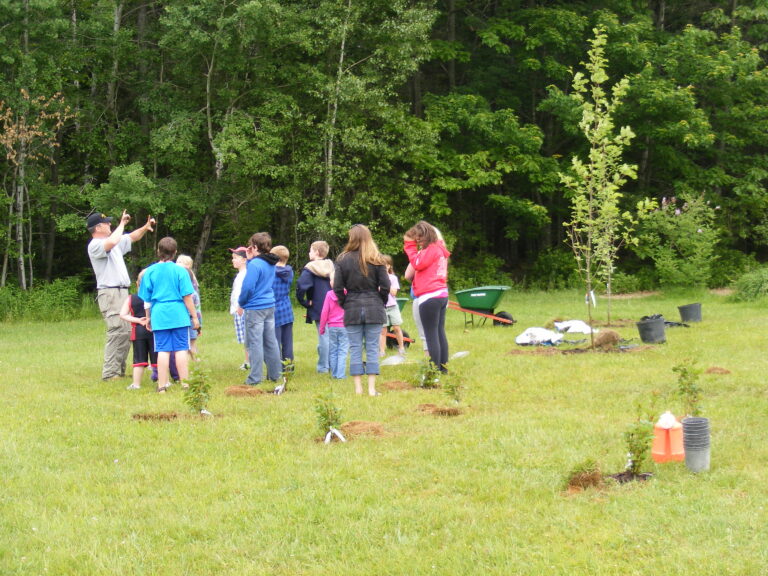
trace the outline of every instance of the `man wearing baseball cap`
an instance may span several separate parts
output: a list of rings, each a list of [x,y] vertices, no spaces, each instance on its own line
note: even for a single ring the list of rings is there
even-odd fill
[[[131,251],[132,243],[139,240],[149,231],[153,231],[154,219],[149,216],[145,225],[128,234],[123,231],[130,219],[130,215],[124,210],[116,228],[112,231],[111,224],[112,219],[101,213],[94,213],[88,216],[86,225],[91,237],[88,247],[88,253],[96,278],[98,304],[107,327],[102,376],[105,381],[125,376],[126,360],[130,347],[130,325],[120,319],[120,309],[128,294],[130,279],[124,260],[124,254]]]

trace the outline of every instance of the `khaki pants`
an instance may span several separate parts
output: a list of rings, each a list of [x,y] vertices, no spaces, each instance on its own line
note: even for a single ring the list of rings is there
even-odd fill
[[[123,303],[129,294],[128,289],[114,288],[99,289],[97,299],[102,316],[106,323],[107,327],[102,374],[104,380],[118,376],[124,376],[126,372],[126,361],[130,348],[130,335],[131,329],[129,324],[121,319],[119,313]]]

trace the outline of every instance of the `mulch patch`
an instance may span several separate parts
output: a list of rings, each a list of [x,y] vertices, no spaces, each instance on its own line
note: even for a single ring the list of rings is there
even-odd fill
[[[721,367],[715,366],[711,366],[705,370],[705,373],[710,374],[729,374],[732,372],[729,370]]]
[[[182,414],[175,412],[167,412],[165,413],[136,413],[132,415],[132,420],[143,421],[152,421],[156,422],[161,421],[173,421],[179,419],[200,419],[198,420],[208,419],[213,416],[209,414],[202,414],[186,413]]]
[[[132,415],[133,420],[146,421],[170,421],[178,419],[181,416],[175,412],[168,412],[166,413],[137,413]]]
[[[507,352],[507,355],[523,355],[546,356],[565,355],[587,353],[633,353],[653,349],[654,345],[640,345],[628,347],[616,347],[596,349],[592,349],[588,347],[567,349],[559,349],[552,347],[526,347],[523,349],[513,349]]]
[[[228,396],[244,397],[248,397],[261,395],[267,393],[267,391],[254,386],[244,385],[236,385],[225,388],[224,394]]]
[[[447,416],[451,417],[463,414],[463,410],[457,407],[445,407],[432,404],[421,404],[416,407],[419,411],[438,416]]]
[[[401,381],[391,381],[385,382],[380,386],[388,390],[406,390],[413,389],[416,387],[411,384],[407,382]]]
[[[652,478],[653,475],[650,473],[646,473],[634,474],[629,471],[625,471],[620,473],[608,475],[605,477],[612,478],[620,484],[622,484],[634,481],[646,481]]]

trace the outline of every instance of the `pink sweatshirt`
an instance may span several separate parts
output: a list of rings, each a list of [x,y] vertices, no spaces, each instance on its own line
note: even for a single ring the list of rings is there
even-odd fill
[[[447,292],[447,269],[450,253],[441,241],[434,242],[419,252],[416,242],[412,240],[404,242],[404,249],[414,270],[416,271],[412,286],[416,296],[442,291]]]
[[[324,301],[319,322],[319,330],[320,334],[325,334],[326,327],[344,327],[344,309],[339,305],[337,295],[332,290],[327,293]]]

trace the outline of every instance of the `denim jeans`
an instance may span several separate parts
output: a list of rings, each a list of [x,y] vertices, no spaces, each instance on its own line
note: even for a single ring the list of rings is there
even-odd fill
[[[318,334],[318,345],[317,349],[318,355],[318,360],[316,369],[318,373],[327,373],[330,371],[329,350],[329,331],[322,335],[319,332],[319,322],[315,322],[315,326]]]
[[[275,334],[274,307],[260,310],[250,310],[246,309],[244,314],[245,322],[246,346],[248,350],[251,368],[245,383],[252,385],[259,384],[263,378],[263,362],[267,367],[267,378],[275,382],[280,378],[282,371],[282,366],[279,348]]]
[[[350,359],[350,374],[354,376],[366,374],[373,375],[379,374],[379,338],[383,324],[359,324],[346,326],[347,334],[349,339]],[[363,347],[365,347],[366,355],[366,362],[363,361]]]
[[[326,333],[329,338],[329,352],[330,368],[332,377],[338,379],[344,379],[346,376],[346,366],[349,347],[349,342],[346,327],[326,327]]]

